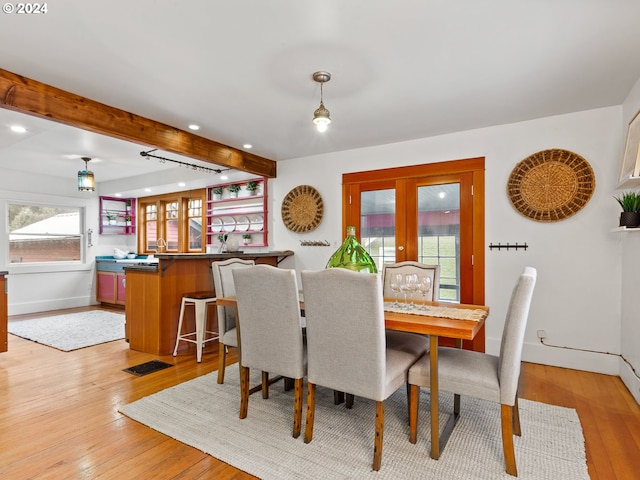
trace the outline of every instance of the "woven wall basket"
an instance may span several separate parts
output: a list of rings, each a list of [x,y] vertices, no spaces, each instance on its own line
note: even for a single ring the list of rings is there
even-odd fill
[[[323,201],[321,196],[316,189],[308,185],[299,185],[290,191],[283,200],[281,208],[281,214],[284,225],[291,231],[298,233],[302,233],[312,231],[317,228],[321,221],[323,216]]]
[[[573,215],[579,211],[588,203],[595,189],[596,182],[594,173],[590,165],[584,158],[577,154],[563,149],[549,149],[532,154],[517,164],[511,172],[507,185],[507,194],[514,208],[523,215],[533,220],[541,222],[553,222],[563,220]]]

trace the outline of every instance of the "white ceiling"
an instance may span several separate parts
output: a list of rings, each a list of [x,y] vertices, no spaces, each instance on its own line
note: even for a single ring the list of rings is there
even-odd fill
[[[251,142],[253,153],[275,161],[394,142],[620,104],[640,76],[640,0],[334,0],[310,1],[296,0],[189,0],[69,0],[48,3],[47,14],[0,14],[0,68],[184,130],[190,122],[200,124],[199,135],[239,149]],[[0,109],[0,167],[43,172],[67,178],[83,166],[80,155],[101,159],[89,165],[99,182],[134,176],[174,166],[140,158],[139,152],[147,148]],[[319,103],[320,88],[310,77],[315,70],[328,70],[333,76],[324,89],[324,102],[334,121],[323,135],[315,131],[310,120]],[[25,124],[29,133],[20,136],[3,127],[13,123]],[[162,151],[157,154],[188,161]]]

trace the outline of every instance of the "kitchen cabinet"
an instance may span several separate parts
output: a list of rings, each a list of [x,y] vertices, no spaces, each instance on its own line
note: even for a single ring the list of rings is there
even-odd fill
[[[255,178],[240,182],[220,184],[207,187],[207,211],[206,215],[207,225],[207,245],[219,246],[221,242],[218,237],[225,234],[237,236],[239,245],[250,246],[264,246],[268,245],[267,178]]]
[[[125,305],[126,293],[126,278],[124,272],[111,272],[97,271],[97,278],[96,299],[101,302],[121,305]]]
[[[100,198],[100,220],[99,224],[100,230],[99,234],[122,235],[135,235],[136,231],[136,198],[125,198],[102,196]]]

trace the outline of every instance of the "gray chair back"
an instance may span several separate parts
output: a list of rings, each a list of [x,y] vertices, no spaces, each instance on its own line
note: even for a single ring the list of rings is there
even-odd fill
[[[405,274],[416,274],[420,277],[427,276],[431,278],[432,286],[431,290],[425,299],[429,301],[435,301],[439,300],[440,279],[440,266],[421,263],[414,261],[404,261],[396,263],[383,265],[382,275],[383,277],[383,293],[385,298],[395,298],[395,293],[391,291],[390,284],[391,276],[398,273]]]
[[[259,265],[249,268],[232,270],[237,301],[240,347],[240,362],[243,367],[256,368],[264,372],[274,373],[291,378],[303,378],[305,373],[304,349],[297,281],[295,271],[266,265]]]
[[[214,283],[215,293],[217,297],[231,297],[236,295],[232,273],[234,269],[251,267],[255,265],[255,260],[246,260],[238,258],[232,258],[221,261],[212,262],[212,271]],[[218,306],[217,311],[218,325],[220,338],[222,339],[225,333],[235,328],[235,308]],[[236,342],[232,342],[234,346]]]
[[[526,267],[513,290],[504,325],[498,364],[498,372],[500,387],[500,403],[506,405],[514,405],[520,373],[523,343],[529,311],[538,272],[532,267]]]
[[[319,271],[303,271],[301,275],[304,293],[307,339],[308,370],[307,381],[339,391],[379,401],[385,400],[388,390],[385,379],[386,368],[384,316],[381,279],[379,275],[361,273],[338,268]]]

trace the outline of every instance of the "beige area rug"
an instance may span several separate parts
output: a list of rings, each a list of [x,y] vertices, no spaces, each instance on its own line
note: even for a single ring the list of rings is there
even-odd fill
[[[385,402],[385,425],[382,467],[379,472],[372,472],[375,408],[374,402],[357,398],[352,410],[334,405],[332,391],[318,387],[313,441],[305,445],[302,434],[297,440],[292,437],[293,392],[284,392],[282,382],[272,385],[269,400],[264,400],[259,393],[251,395],[247,419],[238,420],[239,402],[238,368],[233,364],[227,371],[224,385],[216,384],[217,372],[203,376],[149,396],[123,407],[120,412],[152,428],[263,479],[404,479],[513,479],[504,470],[499,418],[500,406],[463,397],[461,417],[440,459],[436,461],[429,458],[429,391],[422,390],[418,444],[412,445],[408,440],[406,395],[404,387]],[[575,480],[588,478],[582,429],[575,410],[524,400],[520,401],[523,437],[515,439],[519,479]],[[441,399],[442,422],[452,409],[452,396],[443,392]]]
[[[111,341],[123,339],[125,335],[125,315],[120,313],[98,310],[89,310],[89,311],[24,320],[10,320],[8,326],[8,333],[64,351],[70,351]]]

